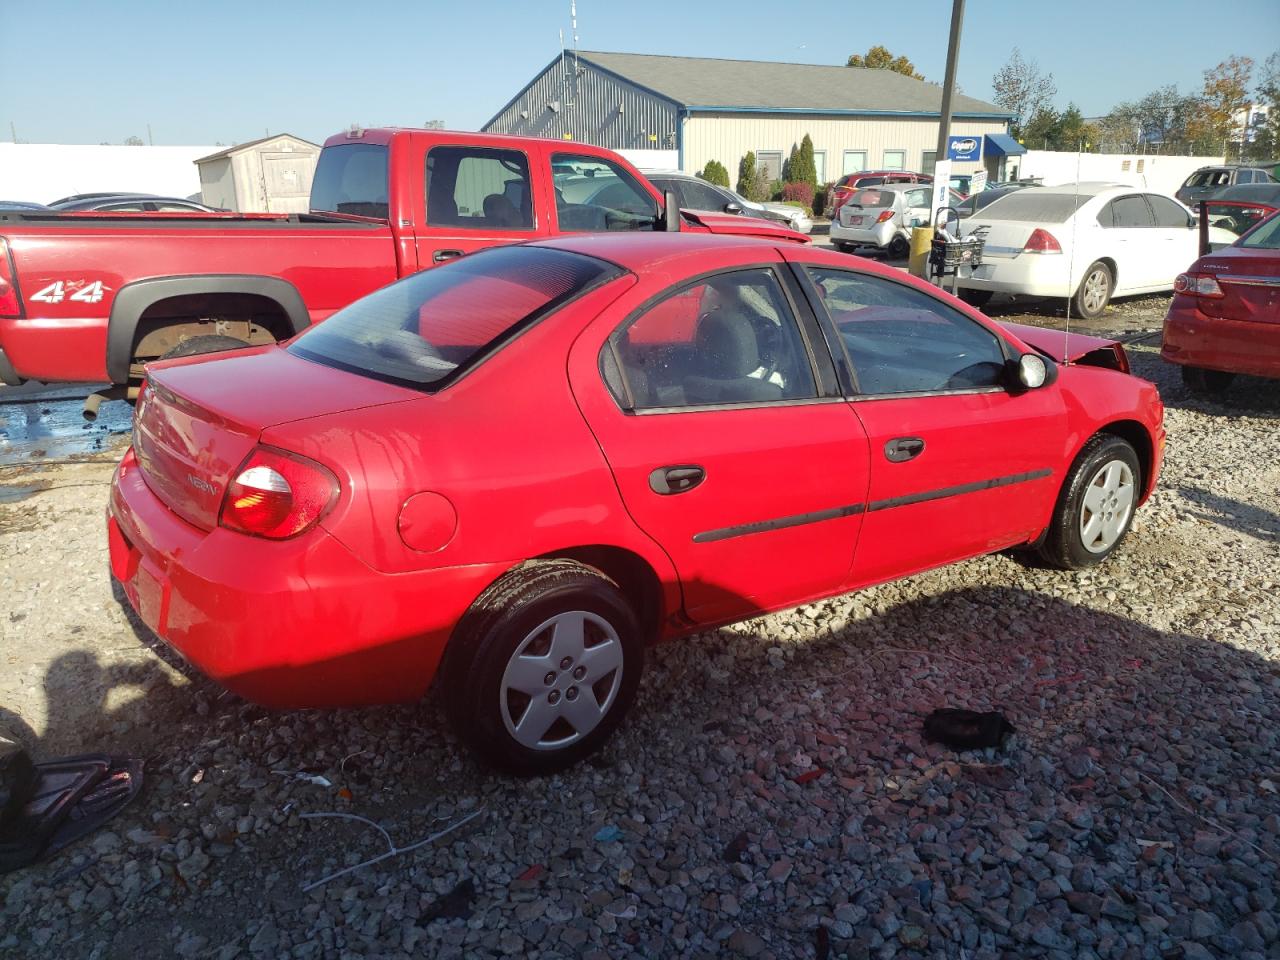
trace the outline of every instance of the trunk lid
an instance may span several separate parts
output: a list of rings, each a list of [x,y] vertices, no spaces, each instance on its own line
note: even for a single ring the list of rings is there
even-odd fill
[[[809,237],[779,223],[753,217],[688,210],[682,208],[681,212],[686,219],[705,228],[709,232],[722,235],[756,236],[771,240],[785,240],[797,243],[807,243],[811,242]]]
[[[1041,225],[1030,222],[1002,220],[984,220],[979,214],[962,221],[960,231],[962,236],[967,237],[984,230],[984,245],[982,255],[984,259],[1011,259],[1022,253],[1032,233],[1038,227],[1055,236],[1061,245],[1061,238],[1054,234],[1054,227],[1061,231],[1062,224]]]
[[[318,364],[292,355],[273,345],[219,358],[197,357],[151,365],[147,371],[147,392],[135,413],[134,448],[146,483],[161,501],[187,522],[206,530],[215,528],[227,484],[267,427],[352,409],[417,399],[420,393]]]
[[[1204,314],[1221,318],[1272,324],[1280,324],[1280,251],[1273,249],[1232,246],[1201,259],[1192,271],[1215,276],[1223,295],[1221,299],[1199,298],[1199,308]]]

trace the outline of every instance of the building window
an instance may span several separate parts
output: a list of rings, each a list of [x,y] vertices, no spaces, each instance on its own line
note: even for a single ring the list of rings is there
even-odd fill
[[[923,151],[922,158],[921,172],[925,174],[931,175],[935,172],[937,154],[936,150]]]
[[[905,170],[905,164],[906,150],[886,150],[883,154],[883,169],[888,170]]]
[[[764,169],[770,182],[782,179],[782,153],[778,151],[757,151],[756,155],[758,167]]]
[[[814,162],[816,174],[816,182],[821,185],[827,182],[826,173],[826,151],[814,151]]]
[[[863,150],[846,150],[843,152],[842,175],[859,172],[863,171],[867,169],[867,151]]]

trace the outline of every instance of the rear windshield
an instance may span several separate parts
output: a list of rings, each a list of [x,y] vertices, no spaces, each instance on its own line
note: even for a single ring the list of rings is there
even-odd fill
[[[295,339],[288,348],[291,353],[327,365],[403,385],[430,390],[439,389],[507,341],[594,284],[618,275],[620,269],[603,261],[573,253],[542,248],[513,246],[484,251],[398,281],[357,301]]]
[[[849,202],[856,205],[875,208],[892,206],[895,194],[891,191],[881,190],[872,188],[859,190],[851,196]]]
[[[1242,237],[1236,244],[1241,247],[1276,250],[1280,250],[1280,214],[1274,214],[1246,236]]]
[[[1041,190],[1019,190],[1002,197],[983,210],[983,219],[1047,223],[1064,223],[1083,205],[1094,198],[1089,194],[1069,194],[1047,193]]]
[[[326,147],[322,150],[313,179],[310,206],[311,210],[386,219],[388,215],[388,148],[383,144],[355,143]]]

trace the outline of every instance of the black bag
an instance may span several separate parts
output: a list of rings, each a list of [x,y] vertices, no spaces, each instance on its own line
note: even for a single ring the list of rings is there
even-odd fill
[[[965,709],[945,708],[933,711],[924,721],[924,737],[928,741],[941,743],[958,750],[967,750],[1001,746],[1006,738],[1016,732],[1014,728],[1000,712],[981,713]]]

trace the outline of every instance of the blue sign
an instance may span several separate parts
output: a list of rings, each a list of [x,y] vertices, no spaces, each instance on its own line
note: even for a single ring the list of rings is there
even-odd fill
[[[982,140],[980,136],[948,136],[947,159],[955,161],[977,162],[981,159]]]

